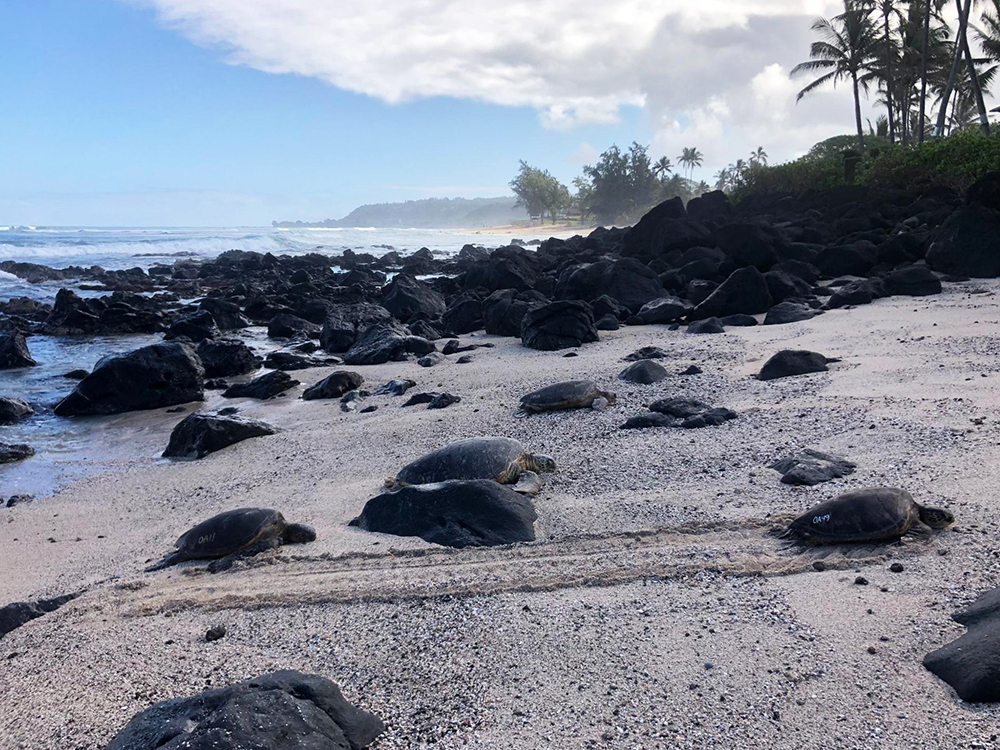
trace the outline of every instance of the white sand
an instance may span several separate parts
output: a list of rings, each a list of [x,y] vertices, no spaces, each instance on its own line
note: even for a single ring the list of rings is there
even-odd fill
[[[179,415],[144,414],[134,453],[149,456],[68,486],[53,497],[0,512],[0,602],[64,593],[115,576],[55,613],[34,621],[0,640],[0,748],[101,748],[131,716],[151,703],[286,667],[324,674],[342,685],[348,697],[384,717],[391,729],[374,747],[579,748],[1000,748],[1000,707],[966,706],[920,664],[923,655],[963,632],[948,616],[983,590],[1000,584],[996,517],[1000,435],[1000,283],[949,284],[944,295],[923,299],[896,298],[795,324],[696,337],[651,326],[608,333],[574,357],[525,350],[515,340],[476,336],[462,340],[496,342],[464,366],[450,360],[429,371],[411,363],[359,368],[371,387],[394,377],[413,377],[420,390],[450,390],[464,401],[443,411],[398,407],[403,400],[380,396],[375,414],[342,414],[337,402],[304,402],[291,396],[243,410],[285,429],[280,435],[248,441],[194,463],[168,463],[154,459]],[[404,462],[453,439],[483,434],[510,435],[557,459],[560,467],[536,501],[538,543],[512,548],[461,551],[349,529],[346,524]],[[833,553],[821,574],[810,567],[816,557],[789,554],[766,531],[781,520],[839,492],[871,485],[903,486],[921,502],[946,505],[957,514],[957,529],[903,545]],[[320,531],[317,543],[272,552],[215,577],[191,565],[142,575],[144,561],[161,556],[180,532],[219,510],[248,505],[272,506]],[[720,428],[620,431],[617,427],[651,400],[681,394],[738,410],[740,418]],[[515,417],[518,396],[541,385],[588,375],[619,394],[610,411]],[[816,488],[787,488],[765,464],[803,446],[844,455],[860,464],[856,474]],[[642,387],[615,381],[624,355],[646,344],[666,348],[671,374],[697,362],[706,373]],[[845,358],[828,373],[763,383],[750,378],[768,356],[788,346]],[[230,629],[225,639],[206,645],[204,631],[219,621]],[[318,369],[297,376],[308,385],[329,372]],[[857,570],[871,581],[867,587],[853,585]],[[905,564],[901,574],[888,572],[889,560]]]

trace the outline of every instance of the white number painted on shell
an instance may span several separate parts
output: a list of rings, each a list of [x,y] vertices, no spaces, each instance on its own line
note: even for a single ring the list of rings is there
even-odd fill
[[[812,520],[812,524],[820,524],[828,522],[831,520],[831,514],[827,514],[819,516],[814,516]]]
[[[198,538],[197,545],[200,545],[214,541],[216,534],[213,532],[212,534],[204,535]]]

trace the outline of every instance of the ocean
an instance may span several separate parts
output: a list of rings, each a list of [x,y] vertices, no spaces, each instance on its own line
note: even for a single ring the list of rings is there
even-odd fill
[[[437,257],[457,253],[465,244],[478,244],[490,247],[508,243],[513,236],[469,233],[444,229],[335,228],[331,229],[283,228],[142,228],[30,227],[0,226],[0,262],[8,260],[35,263],[56,268],[97,265],[109,270],[170,264],[179,258],[209,259],[231,249],[290,255],[318,252],[335,256],[347,249],[381,255],[392,249],[406,255],[427,246]],[[0,270],[0,301],[20,295],[51,302],[63,282],[31,284]],[[519,237],[526,240],[533,238],[530,232]]]
[[[65,419],[53,415],[52,406],[74,389],[75,382],[63,376],[73,369],[91,370],[101,357],[133,350],[163,338],[160,334],[104,337],[29,337],[28,346],[39,367],[0,372],[0,396],[24,399],[36,409],[36,415],[15,426],[0,426],[0,442],[29,444],[37,450],[34,457],[19,463],[0,465],[0,505],[13,494],[47,495],[72,479],[113,466],[157,459],[178,416],[160,410],[107,417]],[[467,243],[495,247],[510,243],[513,235],[463,233],[451,230],[350,228],[338,229],[231,228],[217,229],[150,228],[57,228],[0,226],[0,260],[36,263],[55,268],[100,266],[109,270],[170,264],[181,258],[209,259],[231,249],[293,255],[317,252],[337,256],[346,249],[380,255],[393,250],[405,255],[427,246],[438,258],[456,253]],[[74,281],[57,281],[33,284],[0,270],[0,302],[21,295],[51,304],[61,286],[71,288],[83,297],[105,294],[79,289]],[[237,333],[261,353],[276,347],[259,326]],[[224,403],[217,393],[207,393],[206,409]],[[516,236],[526,241],[537,238],[529,231]]]

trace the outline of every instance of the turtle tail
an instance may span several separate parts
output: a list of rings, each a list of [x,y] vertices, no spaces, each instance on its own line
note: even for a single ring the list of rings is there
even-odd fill
[[[394,490],[403,487],[406,483],[402,482],[397,479],[393,477],[393,478],[386,479],[383,483],[383,487],[388,490]]]
[[[144,569],[144,572],[153,572],[185,561],[189,559],[187,554],[180,550],[174,550],[158,562]]]

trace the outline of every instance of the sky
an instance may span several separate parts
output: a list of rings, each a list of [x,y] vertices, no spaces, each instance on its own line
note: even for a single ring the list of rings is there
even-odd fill
[[[99,226],[260,226],[278,220],[339,218],[360,204],[424,198],[504,195],[522,159],[568,183],[606,147],[648,143],[651,155],[675,158],[685,146],[704,153],[704,166],[693,176],[711,182],[716,171],[762,145],[774,163],[802,155],[816,141],[854,129],[849,88],[824,91],[795,104],[795,94],[807,81],[789,79],[790,68],[808,57],[811,20],[837,7],[826,0],[188,0],[3,0],[0,9],[0,225]]]

